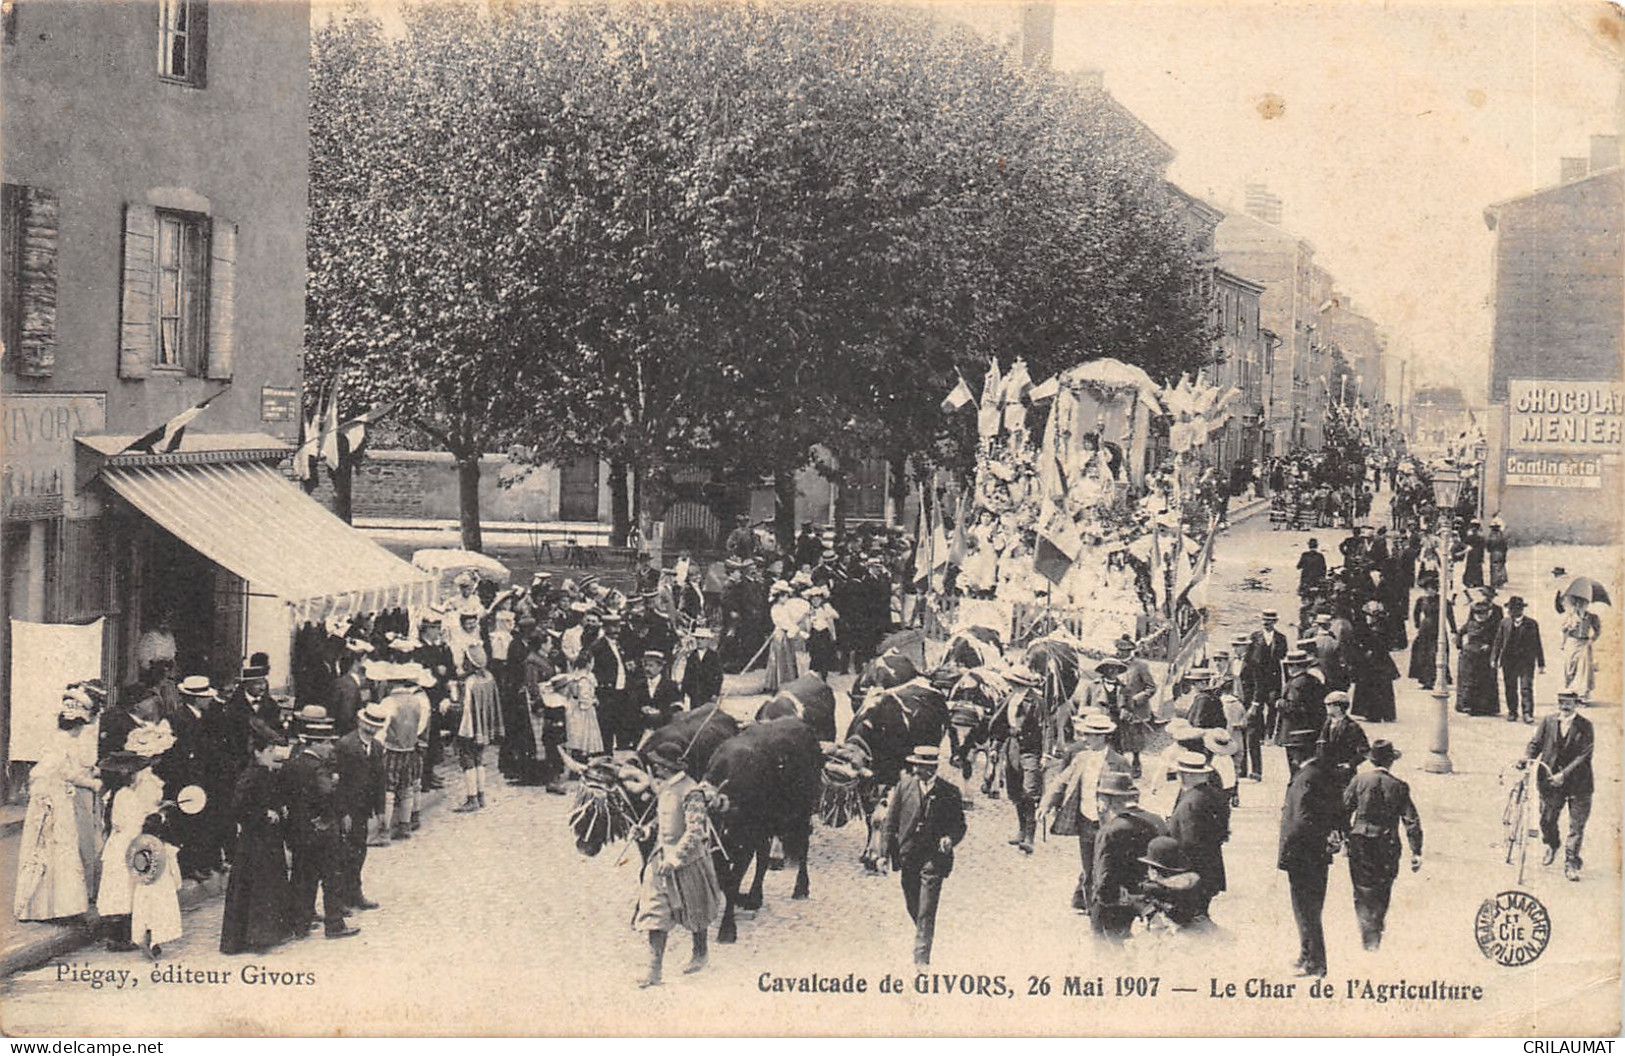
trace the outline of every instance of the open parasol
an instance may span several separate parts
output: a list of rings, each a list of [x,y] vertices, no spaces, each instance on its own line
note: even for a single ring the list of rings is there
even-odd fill
[[[1578,598],[1593,603],[1611,604],[1611,600],[1605,589],[1601,584],[1590,578],[1582,576],[1574,578],[1564,590],[1562,595],[1566,598]]]

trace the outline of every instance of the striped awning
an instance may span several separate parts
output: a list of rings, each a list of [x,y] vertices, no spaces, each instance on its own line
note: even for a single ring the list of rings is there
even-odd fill
[[[395,556],[325,509],[264,462],[110,467],[101,476],[108,486],[149,518],[201,554],[247,581],[251,590],[287,600],[298,622],[395,608],[422,608],[435,601],[435,578]]]

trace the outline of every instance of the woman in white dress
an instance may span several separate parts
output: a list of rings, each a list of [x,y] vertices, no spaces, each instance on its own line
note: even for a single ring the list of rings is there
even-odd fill
[[[773,694],[782,686],[799,676],[795,644],[806,636],[805,623],[811,610],[806,601],[795,595],[789,583],[779,580],[774,583],[770,591],[770,614],[773,630],[769,641],[767,666],[764,693]]]
[[[563,707],[565,716],[565,749],[580,760],[605,753],[605,747],[597,715],[596,681],[589,663],[554,677],[543,694],[548,707]],[[549,702],[551,694],[558,694],[559,702]]]
[[[1594,673],[1592,644],[1600,634],[1600,621],[1597,615],[1589,611],[1589,603],[1581,597],[1565,597],[1559,592],[1556,601],[1557,610],[1562,616],[1563,691],[1578,694],[1582,701],[1587,701],[1594,686]]]
[[[97,739],[94,704],[88,694],[76,687],[64,694],[57,730],[30,774],[28,807],[21,838],[13,913],[18,921],[39,921],[77,916],[89,910],[89,893],[95,886],[100,829],[97,798],[102,786],[94,773]]]

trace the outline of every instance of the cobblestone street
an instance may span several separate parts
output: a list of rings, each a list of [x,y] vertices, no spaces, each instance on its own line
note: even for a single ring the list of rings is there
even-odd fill
[[[1004,977],[994,997],[915,993],[910,927],[895,877],[868,877],[858,863],[862,826],[813,832],[810,900],[790,901],[791,872],[769,873],[763,910],[741,915],[738,945],[713,948],[711,967],[700,976],[681,975],[688,940],[673,936],[666,987],[644,993],[633,986],[646,957],[642,937],[628,927],[637,887],[636,856],[617,866],[618,847],[589,860],[575,851],[564,820],[571,801],[533,788],[497,787],[487,810],[464,816],[437,809],[413,840],[370,852],[366,890],[383,908],[356,917],[363,934],[333,943],[317,934],[262,956],[225,957],[216,952],[221,911],[218,898],[186,917],[186,938],[164,948],[162,961],[92,949],[12,978],[3,994],[5,1029],[23,1035],[299,1033],[301,1009],[319,1008],[357,1033],[795,1032],[805,1023],[866,1030],[931,1032],[939,1009],[986,1017],[988,1030],[1052,1029],[1191,1032],[1315,1030],[1316,1005],[1302,980],[1288,1000],[1228,1000],[1210,997],[1211,981],[1288,983],[1296,941],[1284,875],[1274,867],[1285,767],[1281,749],[1267,749],[1265,782],[1243,784],[1226,855],[1231,889],[1213,905],[1222,933],[1196,945],[1118,950],[1101,949],[1068,904],[1078,856],[1071,839],[1050,838],[1029,859],[1005,843],[1015,829],[1009,802],[968,793],[970,831],[942,897],[934,971]],[[1335,862],[1325,915],[1336,1003],[1349,1003],[1348,980],[1482,985],[1485,1002],[1360,1002],[1377,1033],[1537,1033],[1546,1026],[1509,1011],[1541,1004],[1557,1023],[1562,998],[1614,971],[1579,955],[1588,933],[1619,929],[1619,708],[1611,702],[1589,709],[1598,731],[1598,781],[1583,883],[1568,884],[1532,850],[1529,889],[1552,911],[1552,944],[1536,966],[1517,971],[1493,965],[1476,948],[1472,918],[1482,900],[1514,886],[1511,868],[1501,864],[1499,769],[1522,752],[1530,728],[1452,714],[1453,776],[1419,773],[1431,733],[1432,698],[1402,681],[1398,723],[1381,729],[1406,753],[1394,769],[1411,783],[1427,835],[1424,868],[1399,878],[1382,952],[1360,953],[1345,860]],[[1294,612],[1291,567],[1306,535],[1270,532],[1266,518],[1253,518],[1223,538],[1212,593],[1215,636],[1248,626],[1262,604]],[[764,978],[816,974],[867,979],[869,992],[859,999],[761,992]],[[1156,976],[1165,992],[1154,1024],[1134,998],[1114,996],[1120,975]],[[1066,975],[1104,979],[1105,1000],[1062,998]],[[130,972],[123,989],[75,979],[84,970]],[[902,997],[874,992],[887,972],[905,981]],[[1433,974],[1422,980],[1406,973],[1424,950]],[[729,710],[749,715],[759,697],[734,696]],[[159,981],[186,972],[227,982]],[[1538,688],[1543,712],[1555,687]],[[1249,576],[1266,589],[1237,589]]]

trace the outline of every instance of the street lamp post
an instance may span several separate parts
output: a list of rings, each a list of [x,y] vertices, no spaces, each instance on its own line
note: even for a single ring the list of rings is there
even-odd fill
[[[1463,483],[1461,475],[1455,468],[1442,468],[1434,472],[1433,484],[1438,530],[1437,544],[1440,586],[1437,619],[1436,667],[1433,694],[1435,702],[1435,725],[1433,746],[1423,764],[1424,772],[1449,775],[1453,769],[1449,753],[1449,684],[1447,608],[1450,602],[1453,542],[1453,516]]]

